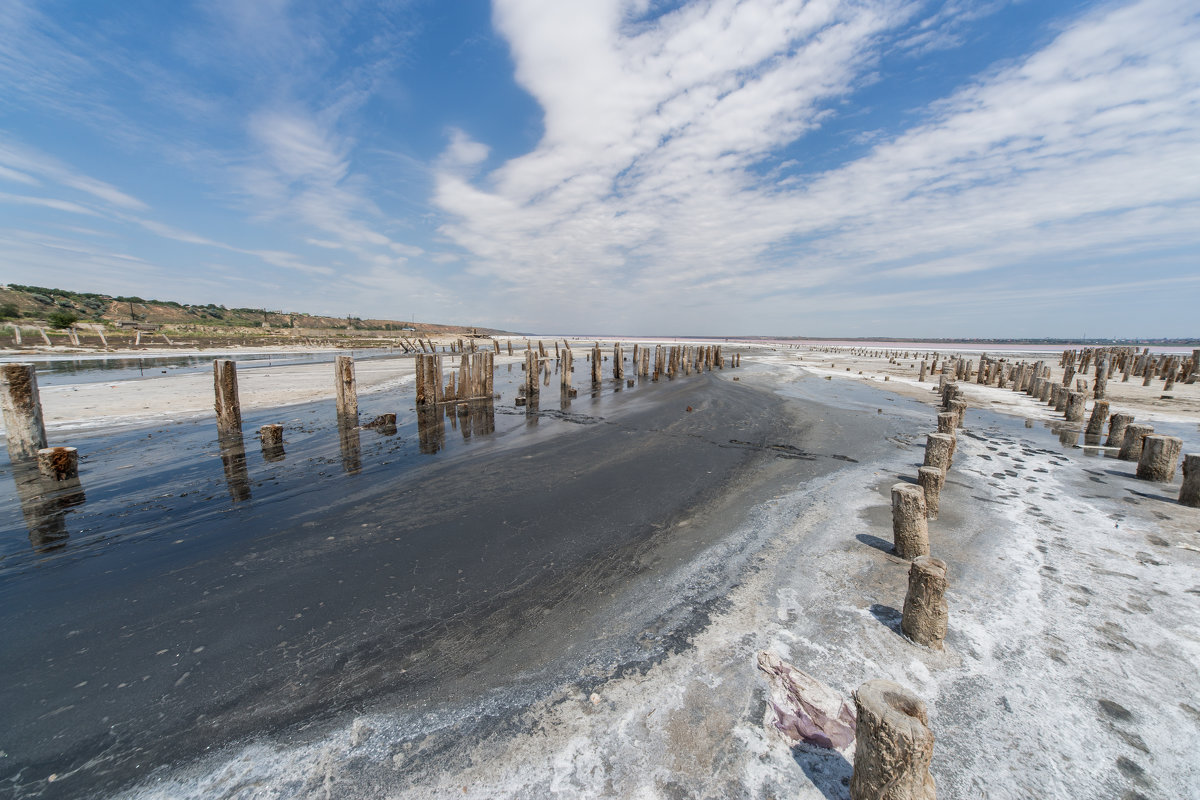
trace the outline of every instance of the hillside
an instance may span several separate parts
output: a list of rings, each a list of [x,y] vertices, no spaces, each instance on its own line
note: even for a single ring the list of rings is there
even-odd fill
[[[227,308],[222,305],[196,305],[130,296],[114,296],[19,284],[0,285],[0,319],[4,324],[63,329],[78,323],[85,329],[97,324],[112,330],[137,326],[147,330],[210,336],[234,336],[305,333],[335,335],[393,332],[413,336],[447,334],[494,334],[502,331],[464,326],[385,319],[340,318],[254,308]]]

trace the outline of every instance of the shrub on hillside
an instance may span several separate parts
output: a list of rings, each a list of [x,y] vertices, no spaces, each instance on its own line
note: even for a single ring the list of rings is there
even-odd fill
[[[78,317],[73,313],[65,311],[52,312],[47,316],[47,320],[51,328],[60,329],[65,329],[71,327],[74,323],[78,321]]]

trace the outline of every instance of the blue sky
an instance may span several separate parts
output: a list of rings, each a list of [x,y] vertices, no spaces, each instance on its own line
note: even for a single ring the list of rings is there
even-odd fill
[[[641,0],[148,1],[0,0],[0,280],[192,302],[436,321],[562,333],[958,336],[1200,336],[1200,7],[1176,0],[1097,2],[976,0],[711,0],[702,3]]]

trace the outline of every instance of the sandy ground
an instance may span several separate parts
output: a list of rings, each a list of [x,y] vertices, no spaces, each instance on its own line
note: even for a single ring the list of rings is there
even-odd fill
[[[969,412],[943,496],[941,517],[929,525],[933,553],[950,564],[950,632],[944,653],[917,647],[898,633],[908,565],[891,554],[890,485],[915,478],[926,432],[935,429],[932,384],[918,384],[912,363],[760,347],[740,372],[722,374],[795,398],[862,406],[863,412],[896,415],[910,425],[911,435],[896,438],[890,455],[778,493],[744,510],[740,526],[700,558],[679,566],[678,585],[750,547],[752,565],[690,645],[646,671],[584,676],[528,707],[514,729],[463,737],[452,754],[437,751],[442,769],[412,772],[413,762],[428,763],[438,737],[406,735],[404,720],[368,715],[327,736],[299,745],[259,741],[131,793],[139,797],[410,797],[847,798],[850,763],[841,754],[791,744],[774,730],[756,654],[768,648],[846,695],[868,678],[897,680],[927,700],[937,741],[933,769],[941,798],[1200,797],[1200,584],[1200,511],[1175,504],[1180,482],[1149,484],[1133,479],[1133,465],[1060,443],[1047,424],[1055,415],[1023,394],[968,384]],[[1200,385],[1180,387],[1165,401],[1159,385],[1121,384],[1109,382],[1113,407],[1152,421],[1197,422]],[[395,775],[372,796],[352,790],[362,770]],[[447,729],[486,713],[472,705],[446,714]],[[1200,446],[1193,434],[1184,451]]]

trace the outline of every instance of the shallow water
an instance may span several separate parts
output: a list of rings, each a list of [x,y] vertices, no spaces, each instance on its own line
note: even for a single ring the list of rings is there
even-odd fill
[[[797,441],[792,420],[773,400],[709,375],[586,394],[560,406],[557,387],[544,387],[542,405],[533,413],[506,403],[478,404],[468,413],[421,418],[404,397],[381,393],[360,397],[362,423],[384,412],[397,413],[396,430],[339,428],[330,402],[245,415],[245,432],[272,421],[285,424],[285,455],[263,454],[254,435],[221,443],[211,419],[79,438],[82,481],[78,491],[46,493],[7,465],[0,473],[0,626],[7,640],[1,656],[0,716],[8,722],[0,782],[17,797],[106,795],[144,775],[244,737],[316,724],[384,697],[407,707],[484,694],[521,676],[524,691],[549,664],[590,657],[601,644],[578,631],[629,584],[661,568],[660,539],[677,519],[725,492],[758,463],[786,460],[801,475],[838,469],[849,457],[829,450],[830,432],[816,431]],[[708,538],[670,541],[671,557],[685,559]],[[509,398],[521,373],[499,370],[496,389]],[[667,630],[640,649],[642,653],[671,646]]]
[[[173,355],[151,354],[136,356],[28,356],[0,358],[0,363],[33,363],[36,367],[39,386],[52,386],[125,380],[212,371],[213,359],[228,358],[236,361],[239,370],[269,367],[333,362],[337,355],[351,355],[357,360],[361,360],[399,355],[401,351],[393,348],[370,348],[353,350],[303,353],[288,351],[247,354],[234,351],[223,353],[215,351],[200,355]]]

